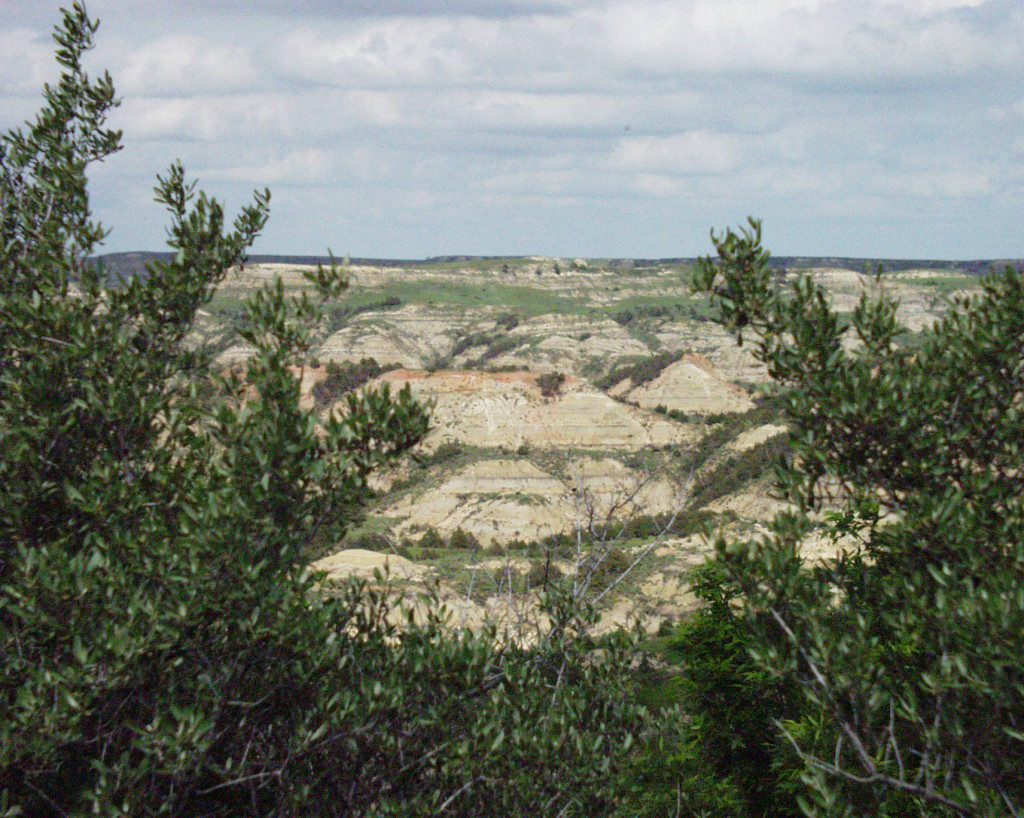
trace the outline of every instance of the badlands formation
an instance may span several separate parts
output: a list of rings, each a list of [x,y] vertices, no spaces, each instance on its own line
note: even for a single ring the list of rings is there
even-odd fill
[[[610,629],[642,615],[648,628],[683,615],[694,606],[688,574],[708,556],[704,522],[740,535],[751,533],[783,507],[770,496],[770,461],[784,444],[786,430],[777,403],[767,398],[765,369],[708,317],[707,304],[689,292],[685,265],[632,268],[619,264],[532,258],[346,269],[351,284],[340,303],[328,305],[314,364],[298,371],[306,405],[327,413],[344,404],[343,394],[317,395],[332,369],[373,361],[383,372],[358,388],[407,388],[432,406],[432,430],[406,463],[373,481],[379,495],[362,522],[316,564],[334,582],[353,576],[369,579],[386,567],[395,586],[410,594],[431,584],[448,603],[455,623],[475,627],[488,618],[510,627],[534,612],[537,589],[557,577],[592,585],[602,610],[599,629]],[[950,295],[974,289],[978,279],[952,271],[917,270],[874,277],[843,269],[807,271],[827,289],[837,310],[850,313],[863,292],[882,286],[902,301],[898,316],[909,338],[941,316]],[[236,336],[244,295],[277,276],[292,290],[305,286],[301,267],[259,263],[226,280],[196,330],[218,350],[223,365],[238,364],[250,354]],[[815,533],[804,548],[808,560],[834,556],[837,544]]]

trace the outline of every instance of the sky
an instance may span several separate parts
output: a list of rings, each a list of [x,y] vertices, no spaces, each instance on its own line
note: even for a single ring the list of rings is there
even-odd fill
[[[155,177],[178,157],[203,188],[237,210],[257,187],[272,189],[271,219],[254,252],[413,258],[447,254],[654,257],[692,256],[712,252],[708,231],[762,217],[766,244],[775,254],[955,259],[1024,257],[1024,3],[1020,0],[88,0],[88,11],[102,21],[89,68],[110,71],[123,102],[111,120],[124,131],[124,150],[92,171],[92,206],[111,232],[106,251],[163,249],[167,216],[152,200]],[[50,33],[59,16],[59,0],[0,0],[0,130],[16,126],[37,110],[41,84],[56,77]]]

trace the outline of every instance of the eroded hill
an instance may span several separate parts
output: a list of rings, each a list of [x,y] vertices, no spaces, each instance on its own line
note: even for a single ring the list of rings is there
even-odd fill
[[[314,364],[300,372],[306,404],[327,412],[343,406],[344,390],[382,383],[410,389],[433,406],[433,430],[406,464],[377,478],[378,499],[363,522],[320,563],[335,577],[365,574],[391,560],[398,586],[410,590],[434,582],[465,625],[490,617],[508,624],[521,620],[539,588],[554,575],[584,578],[603,608],[602,627],[612,627],[642,613],[651,628],[693,607],[687,576],[708,554],[701,527],[707,522],[747,531],[769,519],[781,506],[769,493],[771,460],[784,446],[785,430],[777,403],[768,394],[764,367],[707,317],[707,303],[689,293],[685,264],[623,268],[578,260],[535,258],[347,268],[351,286],[340,301],[329,305]],[[826,287],[839,311],[851,313],[863,291],[883,286],[902,301],[898,318],[908,328],[906,343],[943,313],[950,295],[977,287],[977,278],[951,270],[914,269],[885,274],[880,280],[842,268],[806,271]],[[244,361],[249,352],[237,339],[243,296],[254,288],[279,276],[288,289],[305,287],[300,265],[257,264],[226,280],[196,330],[216,347],[224,366]],[[835,553],[837,544],[812,537],[806,548],[810,557]]]

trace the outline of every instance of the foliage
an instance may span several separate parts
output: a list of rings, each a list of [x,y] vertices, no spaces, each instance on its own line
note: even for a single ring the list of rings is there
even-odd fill
[[[392,539],[388,534],[378,531],[371,531],[362,533],[357,536],[350,535],[345,542],[345,548],[362,549],[372,551],[384,552],[393,550],[394,546]]]
[[[464,449],[462,445],[456,441],[444,441],[438,445],[436,449],[429,456],[423,457],[420,461],[425,467],[429,467],[449,464],[459,459],[464,454]]]
[[[446,547],[446,543],[437,530],[432,527],[427,527],[421,536],[417,544],[420,549],[441,549]]]
[[[803,689],[807,712],[779,725],[804,764],[804,811],[824,815],[857,814],[1012,815],[1024,808],[1023,730],[1024,705],[1024,488],[1020,463],[1024,426],[1024,275],[1012,269],[984,279],[980,293],[955,299],[949,312],[912,352],[898,347],[897,304],[884,294],[864,294],[848,322],[840,321],[820,286],[803,276],[783,287],[769,268],[758,221],[747,229],[713,238],[719,258],[698,265],[696,287],[711,294],[721,322],[742,340],[754,337],[754,352],[785,391],[792,455],[778,475],[778,492],[797,509],[776,518],[770,534],[750,542],[718,542],[719,557],[739,591],[758,664]],[[848,544],[841,559],[811,567],[802,562],[797,544],[809,528],[809,515],[828,510],[831,532]]]
[[[600,592],[607,588],[621,576],[631,565],[632,559],[626,551],[616,546],[601,549],[596,549],[590,553],[580,566],[579,572],[583,577],[590,576],[590,589],[595,592]]]
[[[772,473],[788,452],[789,446],[786,436],[778,435],[746,450],[733,455],[719,463],[698,474],[690,491],[688,503],[688,508],[697,509],[706,506],[715,500],[729,495],[750,483]]]
[[[522,344],[522,340],[513,336],[505,335],[489,340],[486,348],[477,359],[467,364],[470,368],[477,368],[481,367],[488,361],[506,352],[512,351]]]
[[[458,526],[449,539],[448,547],[455,549],[468,550],[476,550],[481,547],[478,539],[472,532],[468,532]]]
[[[508,331],[515,329],[520,323],[520,318],[515,312],[506,312],[498,316],[495,321],[496,326]]]
[[[691,747],[716,778],[729,781],[735,799],[743,805],[739,812],[746,815],[787,816],[798,812],[791,792],[786,791],[799,781],[799,761],[774,727],[774,721],[798,713],[797,686],[774,677],[750,657],[751,635],[732,605],[736,591],[728,585],[720,565],[713,562],[699,570],[692,587],[705,606],[683,624],[669,640],[668,651],[685,669],[679,680],[679,702],[691,720]]]
[[[680,452],[680,466],[687,471],[695,472],[715,458],[725,445],[744,431],[770,423],[780,423],[784,421],[785,396],[776,391],[756,398],[754,407],[744,413],[730,413],[719,420],[717,416],[712,415],[705,418],[709,423],[714,422],[714,427],[694,446],[684,452]]]
[[[325,311],[331,321],[331,326],[336,327],[363,313],[396,308],[402,306],[402,299],[397,296],[386,296],[361,303],[341,304],[335,304]]]
[[[673,315],[675,305],[659,304],[641,304],[635,306],[617,311],[612,317],[616,322],[622,326],[626,326],[638,319],[649,318],[664,318]]]
[[[312,391],[317,406],[331,406],[344,395],[357,389],[384,373],[398,367],[391,365],[383,367],[372,357],[361,359],[358,363],[346,361],[340,363],[331,361],[326,364],[326,378],[315,384]]]
[[[560,394],[562,385],[566,382],[566,374],[559,372],[547,372],[540,374],[537,378],[537,383],[542,395],[547,398],[552,398],[556,397]]]
[[[599,387],[606,390],[627,379],[631,379],[632,388],[654,380],[669,366],[680,359],[681,353],[664,351],[632,363],[616,367],[599,382]]]
[[[503,334],[495,336],[482,331],[478,331],[460,335],[455,341],[449,354],[435,364],[435,369],[442,369],[451,365],[456,357],[475,347],[483,346],[484,350],[476,359],[466,362],[466,368],[480,368],[489,361],[505,352],[511,351],[521,344],[522,340],[512,336]]]
[[[148,275],[107,290],[102,272],[86,262],[105,233],[90,217],[85,171],[119,147],[119,135],[104,126],[115,97],[110,78],[89,79],[81,64],[96,27],[77,3],[56,31],[62,74],[36,120],[0,139],[0,649],[0,815],[436,815],[608,814],[615,799],[612,789],[633,750],[658,733],[632,695],[630,640],[623,636],[602,642],[600,653],[585,633],[593,612],[551,592],[544,602],[553,628],[530,652],[482,634],[453,633],[430,599],[415,621],[398,611],[387,586],[353,584],[328,597],[306,564],[308,548],[320,538],[340,539],[365,495],[367,475],[423,439],[429,419],[407,390],[393,396],[386,387],[347,395],[345,411],[322,421],[299,407],[299,386],[289,367],[307,362],[321,311],[310,290],[289,298],[278,281],[248,299],[243,336],[254,351],[243,377],[216,376],[207,353],[185,344],[193,319],[265,225],[269,194],[262,192],[227,229],[221,204],[194,190],[177,163],[157,184],[157,200],[170,211],[172,260],[150,263]],[[337,269],[318,269],[307,276],[320,298],[335,298],[345,284]],[[200,398],[195,380],[211,378],[217,387]]]
[[[474,332],[461,335],[456,339],[449,354],[450,360],[476,346],[486,346],[492,342],[493,338],[485,332]]]
[[[525,579],[528,588],[547,588],[549,584],[556,583],[564,579],[564,571],[557,565],[551,562],[550,558],[531,560],[530,567]]]

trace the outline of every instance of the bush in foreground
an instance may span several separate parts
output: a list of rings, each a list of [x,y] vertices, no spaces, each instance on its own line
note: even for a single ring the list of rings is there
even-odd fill
[[[1016,815],[1024,811],[1024,640],[1024,474],[1020,469],[1024,416],[1024,274],[1012,268],[983,280],[979,295],[954,298],[949,313],[911,350],[901,347],[896,303],[884,295],[865,292],[849,321],[841,320],[821,287],[805,276],[786,287],[778,287],[761,244],[760,224],[752,221],[749,229],[715,238],[719,259],[700,263],[695,283],[711,296],[721,322],[738,336],[755,338],[754,352],[783,390],[793,455],[778,463],[778,491],[796,509],[775,519],[770,535],[751,541],[719,542],[718,558],[742,603],[746,633],[758,668],[803,692],[801,705],[779,715],[774,727],[799,759],[804,784],[799,794],[808,815]],[[848,544],[840,560],[809,566],[801,559],[799,543],[824,511],[831,536]]]
[[[0,651],[0,815],[435,815],[610,814],[617,804],[613,783],[652,726],[631,694],[629,640],[613,637],[597,653],[584,633],[589,613],[549,595],[550,633],[529,652],[498,640],[493,633],[453,634],[434,605],[399,628],[388,591],[354,584],[328,599],[305,565],[311,542],[340,538],[366,492],[366,475],[423,439],[428,417],[406,390],[395,396],[385,387],[347,395],[345,411],[322,423],[299,407],[299,386],[287,367],[307,359],[319,308],[307,294],[291,298],[277,281],[248,300],[242,334],[255,351],[243,378],[215,376],[207,355],[185,344],[192,320],[264,226],[270,194],[261,192],[227,229],[221,204],[195,192],[178,164],[157,185],[157,199],[170,211],[172,262],[150,264],[149,275],[111,291],[87,260],[105,234],[89,217],[86,168],[119,148],[119,134],[104,127],[115,98],[110,78],[89,79],[80,64],[96,27],[77,3],[56,32],[62,74],[33,123],[0,139],[0,434]],[[321,298],[336,297],[345,284],[334,268],[309,274]],[[198,379],[213,379],[216,387],[199,396]]]

